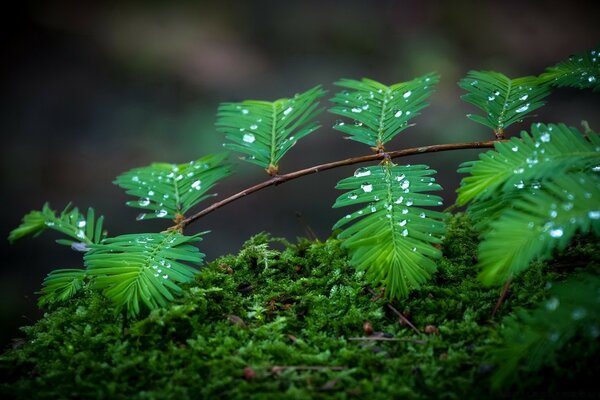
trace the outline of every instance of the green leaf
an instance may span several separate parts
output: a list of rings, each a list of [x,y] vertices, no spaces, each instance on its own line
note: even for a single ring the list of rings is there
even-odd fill
[[[406,296],[411,289],[419,287],[436,269],[435,259],[442,254],[432,244],[441,242],[440,236],[446,230],[442,221],[444,214],[423,207],[438,206],[442,204],[441,197],[421,193],[427,191],[442,190],[432,176],[436,172],[423,165],[401,166],[388,162],[382,165],[357,169],[354,176],[339,181],[336,188],[350,191],[338,197],[333,207],[361,205],[361,208],[338,221],[333,229],[347,226],[337,237],[342,240],[342,245],[349,250],[351,258],[350,263],[358,269],[366,271],[367,279],[372,283],[385,285],[387,297],[394,298]]]
[[[582,89],[593,89],[593,91],[600,91],[600,48],[580,54],[571,56],[566,60],[561,62],[554,66],[549,68],[540,76],[540,80],[556,87],[572,87]]]
[[[560,174],[544,181],[543,188],[535,192],[526,192],[518,199],[514,201],[511,208],[506,208],[497,219],[490,223],[490,227],[479,247],[479,267],[481,271],[480,278],[487,285],[500,283],[527,268],[532,260],[550,258],[554,249],[564,249],[577,232],[590,233],[600,237],[600,178],[594,174],[577,173],[577,174]]]
[[[44,280],[43,287],[39,293],[41,295],[38,302],[40,307],[52,304],[65,302],[71,298],[83,288],[86,271],[81,269],[58,269],[49,273],[47,277]]]
[[[87,214],[83,214],[76,208],[71,209],[69,204],[58,216],[55,210],[51,209],[47,202],[40,211],[35,210],[25,215],[20,226],[15,229],[10,233],[8,238],[11,243],[26,236],[37,236],[47,229],[51,229],[59,232],[72,239],[62,239],[56,241],[60,244],[71,246],[76,250],[86,251],[86,245],[99,242],[105,235],[102,231],[102,226],[104,218],[102,216],[95,220],[95,214],[93,209],[89,208]]]
[[[227,154],[211,154],[191,162],[182,164],[154,163],[149,166],[133,169],[117,177],[114,183],[120,187],[127,190],[126,193],[139,198],[138,200],[126,202],[129,206],[150,211],[139,215],[138,220],[144,219],[161,218],[174,219],[184,214],[194,206],[206,198],[216,195],[207,193],[217,182],[231,173],[230,165],[225,162]]]
[[[577,334],[577,340],[592,346],[598,342],[600,318],[600,307],[597,306],[600,289],[600,278],[589,274],[581,274],[554,285],[551,290],[549,298],[533,310],[520,310],[504,319],[501,330],[503,343],[492,350],[492,362],[498,367],[492,378],[493,389],[508,389],[512,383],[518,381],[520,373],[534,373],[543,367],[555,364],[560,353],[566,351]]]
[[[464,205],[471,201],[498,197],[502,192],[506,193],[515,190],[536,186],[547,177],[564,172],[588,170],[600,165],[600,136],[596,133],[589,131],[586,139],[576,128],[570,128],[563,124],[556,125],[536,123],[531,126],[531,135],[523,131],[520,139],[514,138],[507,142],[500,142],[495,144],[495,150],[481,154],[478,161],[464,163],[459,170],[460,173],[470,173],[470,176],[464,178],[458,192],[457,204]]]
[[[520,121],[533,111],[541,107],[546,103],[542,100],[550,94],[550,88],[536,77],[531,76],[519,78],[513,80],[500,73],[489,71],[470,71],[465,78],[459,81],[458,85],[469,93],[462,96],[461,98],[479,108],[485,112],[484,116],[468,114],[468,118],[492,129],[498,134],[503,133],[506,128],[512,124]]]
[[[379,148],[409,126],[408,121],[420,114],[419,111],[429,105],[425,101],[432,93],[435,85],[439,82],[439,75],[431,73],[412,80],[388,86],[372,80],[364,78],[360,81],[347,79],[340,80],[334,84],[349,89],[336,94],[331,100],[336,106],[330,108],[329,112],[352,119],[352,123],[338,122],[334,128],[351,136],[347,138]]]
[[[240,103],[223,103],[219,106],[217,126],[219,131],[225,133],[229,142],[224,144],[226,148],[247,155],[242,159],[265,168],[272,174],[276,173],[281,159],[296,142],[320,127],[318,123],[312,120],[323,110],[317,108],[320,102],[316,101],[326,93],[319,85],[307,91],[296,95],[291,99],[283,98],[272,102],[255,100],[247,100]]]
[[[174,231],[164,233],[129,234],[103,240],[101,244],[93,245],[84,258],[88,274],[95,277],[94,287],[103,291],[106,296],[114,302],[117,310],[125,307],[129,315],[135,316],[140,313],[140,303],[144,304],[150,309],[167,306],[182,289],[178,284],[192,281],[196,270],[185,263],[200,264],[205,256],[192,243],[200,241],[200,234],[192,236],[185,236]]]

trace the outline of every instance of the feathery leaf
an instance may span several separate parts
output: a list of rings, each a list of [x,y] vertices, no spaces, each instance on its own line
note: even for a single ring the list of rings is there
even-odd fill
[[[597,305],[600,288],[600,278],[589,274],[581,274],[552,286],[550,298],[532,311],[520,310],[515,314],[505,318],[501,332],[504,344],[492,350],[494,364],[499,366],[492,379],[492,386],[496,389],[505,389],[518,378],[520,372],[534,372],[546,365],[552,365],[555,361],[558,353],[568,345],[576,335],[585,340],[593,347],[597,346],[599,335],[600,309]]]
[[[334,229],[350,224],[338,236],[351,255],[351,264],[358,269],[366,270],[367,279],[372,282],[385,285],[387,297],[393,298],[406,296],[410,289],[418,288],[436,269],[435,259],[441,255],[439,250],[431,245],[440,242],[440,236],[444,231],[443,214],[421,207],[438,206],[442,204],[441,197],[420,193],[425,191],[442,190],[431,176],[436,172],[423,165],[398,166],[388,161],[381,165],[357,169],[353,177],[346,178],[337,183],[336,188],[350,191],[340,196],[332,207],[361,205],[360,209],[344,217],[335,224]]]
[[[364,78],[360,81],[347,79],[340,80],[334,84],[350,90],[337,93],[331,100],[336,106],[330,108],[329,112],[352,119],[355,123],[338,122],[333,128],[350,135],[348,138],[380,149],[386,143],[409,126],[408,121],[420,114],[419,111],[429,105],[425,101],[432,93],[435,85],[439,82],[439,75],[431,73],[412,80],[388,86],[372,80]]]
[[[600,48],[576,55],[574,55],[552,67],[550,67],[540,76],[540,80],[556,87],[572,87],[582,89],[586,89],[590,88],[594,91],[600,91]]]
[[[20,226],[11,231],[8,238],[11,243],[26,236],[37,236],[47,229],[51,229],[59,232],[72,239],[59,239],[56,243],[72,246],[74,250],[85,251],[88,244],[97,243],[106,235],[102,231],[103,217],[95,218],[95,214],[93,209],[89,208],[87,214],[81,214],[77,207],[71,209],[69,204],[58,216],[50,207],[47,202],[40,211],[35,210],[25,215]]]
[[[165,233],[129,234],[103,240],[101,244],[93,245],[84,257],[88,275],[95,277],[94,286],[102,290],[105,295],[114,302],[118,311],[126,306],[128,314],[134,316],[140,313],[140,301],[150,309],[167,306],[182,289],[177,284],[190,282],[197,271],[183,262],[200,264],[205,256],[191,243],[201,241],[200,234],[192,236],[185,236],[173,231]]]
[[[500,73],[489,71],[470,71],[465,78],[459,81],[458,85],[469,93],[460,97],[479,108],[485,112],[485,116],[468,114],[468,118],[492,129],[498,134],[502,134],[508,126],[523,119],[526,115],[544,105],[543,99],[550,94],[550,89],[536,77],[531,76],[519,78],[513,80]]]
[[[522,189],[533,185],[535,189],[544,178],[564,172],[588,170],[600,165],[600,136],[592,131],[588,132],[587,141],[578,130],[562,124],[557,125],[536,123],[531,126],[531,135],[523,131],[520,139],[514,138],[507,142],[500,142],[495,144],[495,150],[484,153],[479,156],[480,160],[463,163],[459,169],[459,173],[470,173],[471,175],[464,178],[458,192],[457,204],[463,205],[473,200],[481,200],[499,196],[499,192],[507,192],[517,189]]]
[[[586,233],[590,232],[600,237],[600,178],[591,174],[578,173],[569,175],[561,174],[544,181],[543,188],[536,193],[525,193],[501,214],[499,218],[490,223],[490,229],[484,236],[479,248],[479,268],[481,268],[480,278],[486,285],[500,283],[509,277],[525,269],[534,259],[549,259],[554,249],[564,249],[576,232]]]
[[[255,100],[247,100],[240,103],[223,103],[219,106],[217,126],[219,131],[225,133],[229,142],[224,144],[226,148],[246,155],[243,159],[266,169],[271,175],[276,173],[281,159],[296,142],[320,127],[318,123],[312,120],[323,110],[317,108],[319,104],[317,100],[326,93],[319,85],[305,92],[297,94],[292,98],[282,98],[272,102]]]
[[[81,269],[58,269],[50,272],[44,280],[42,288],[39,293],[41,295],[38,302],[40,306],[63,302],[71,298],[83,288],[84,280],[86,276],[86,271]]]
[[[133,169],[117,177],[114,183],[120,187],[127,190],[126,193],[140,198],[138,200],[126,202],[129,206],[151,211],[146,213],[142,213],[138,216],[138,220],[156,218],[176,219],[184,214],[191,208],[203,200],[215,194],[206,194],[217,182],[230,174],[230,165],[225,162],[227,154],[211,154],[191,162],[182,164],[154,163],[149,166]]]

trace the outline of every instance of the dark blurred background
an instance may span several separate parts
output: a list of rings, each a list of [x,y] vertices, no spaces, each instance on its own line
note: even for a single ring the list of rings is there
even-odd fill
[[[6,237],[28,210],[39,209],[46,200],[60,210],[70,201],[84,209],[92,205],[105,216],[109,234],[161,230],[168,222],[135,222],[137,211],[124,206],[127,196],[110,182],[121,172],[156,161],[184,162],[221,149],[222,137],[214,129],[216,107],[221,102],[286,97],[321,83],[333,93],[332,83],[340,78],[368,77],[390,84],[436,70],[443,78],[428,107],[390,147],[396,149],[428,144],[490,139],[492,134],[464,117],[474,109],[458,99],[461,93],[456,83],[470,69],[493,69],[514,77],[541,73],[546,66],[600,44],[597,9],[585,2],[461,1],[446,2],[404,1],[224,1],[212,2],[107,1],[102,3],[66,2],[21,3],[18,8],[2,12],[2,40],[0,131],[1,237]],[[189,231],[213,230],[200,245],[210,260],[228,252],[235,252],[249,236],[264,230],[293,241],[306,233],[295,212],[324,240],[342,212],[329,208],[339,193],[332,188],[338,180],[352,173],[354,166],[318,174],[263,191],[218,210],[191,227]],[[19,334],[17,328],[40,317],[34,293],[51,269],[81,266],[81,256],[53,243],[54,233],[35,239],[25,239],[10,247],[3,238],[0,277],[0,346]],[[282,162],[282,172],[369,152],[365,146],[342,139],[342,134],[330,128],[336,117],[323,113],[321,129],[297,144]],[[600,94],[562,88],[553,93],[534,119],[512,126],[508,133],[513,136],[536,120],[579,126],[583,118],[600,130]],[[477,157],[477,151],[467,150],[405,159],[405,163],[428,163],[438,172],[448,206],[454,201],[459,178],[455,171],[459,162]],[[217,187],[220,195],[228,195],[266,178],[262,169],[239,162],[234,176]]]

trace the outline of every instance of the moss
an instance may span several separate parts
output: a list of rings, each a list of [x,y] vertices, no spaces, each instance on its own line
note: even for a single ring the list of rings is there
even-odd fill
[[[16,398],[108,398],[158,399],[215,398],[272,399],[357,398],[383,399],[396,398],[480,398],[489,395],[492,366],[487,353],[501,342],[498,320],[517,308],[531,308],[546,297],[546,282],[562,278],[565,268],[550,268],[538,262],[511,283],[511,292],[495,318],[490,317],[501,288],[485,288],[476,280],[476,235],[466,217],[460,216],[450,221],[438,270],[433,279],[407,299],[393,303],[421,332],[412,331],[362,279],[362,274],[347,266],[347,259],[337,240],[330,239],[323,243],[303,240],[294,245],[260,234],[248,241],[238,256],[225,256],[207,265],[175,304],[168,308],[157,310],[136,321],[125,321],[121,315],[115,316],[103,298],[89,290],[64,306],[53,309],[34,325],[23,329],[26,339],[0,357],[3,393]],[[593,259],[598,249],[597,243],[581,243],[564,252],[565,260]],[[549,393],[560,389],[548,374],[545,386],[539,386],[540,376],[522,376],[520,390],[526,393],[529,387]],[[589,368],[593,355],[585,354],[585,346],[572,346],[579,351],[570,358]],[[397,340],[356,340],[372,327],[374,336]],[[561,377],[560,369],[543,372]],[[275,241],[284,247],[282,251],[273,250]],[[493,394],[500,397],[517,389]],[[569,358],[561,368],[570,369]]]

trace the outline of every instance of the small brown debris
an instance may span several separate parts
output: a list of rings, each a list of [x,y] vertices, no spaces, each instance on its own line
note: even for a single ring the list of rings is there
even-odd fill
[[[439,355],[439,360],[442,361],[446,361],[448,358],[448,353],[444,352]]]
[[[249,380],[253,379],[256,375],[255,371],[251,368],[250,367],[246,367],[243,371],[243,375],[244,379]]]
[[[428,334],[439,334],[439,330],[436,326],[432,325],[428,325],[424,327],[424,332]]]
[[[234,271],[229,265],[225,264],[220,264],[218,267],[220,270],[227,274],[233,274],[234,272]]]
[[[336,378],[329,381],[322,385],[320,388],[321,391],[326,391],[333,390],[339,381],[340,380]]]
[[[364,321],[363,326],[363,331],[366,336],[370,336],[373,332],[373,328],[371,324],[367,321]]]
[[[288,334],[287,337],[291,340],[289,341],[295,342],[297,341],[297,337],[291,334]]]

